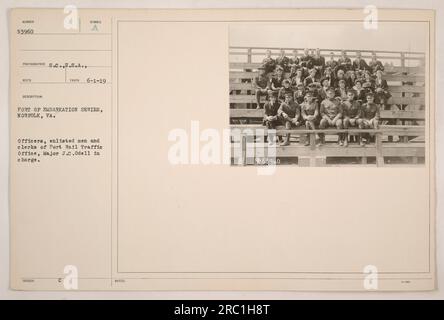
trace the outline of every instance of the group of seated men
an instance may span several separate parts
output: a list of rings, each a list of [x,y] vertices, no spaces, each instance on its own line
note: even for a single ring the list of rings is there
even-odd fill
[[[344,50],[339,59],[335,61],[333,52],[327,62],[320,54],[319,48],[314,54],[310,54],[308,49],[304,49],[304,54],[300,57],[295,49],[292,58],[285,57],[285,51],[281,50],[279,57],[273,59],[269,50],[259,69],[259,75],[253,82],[256,92],[257,108],[264,108],[264,115],[263,124],[271,129],[280,124],[285,125],[286,129],[303,126],[309,129],[333,127],[339,129],[346,129],[352,127],[363,129],[378,129],[380,109],[385,107],[387,101],[390,97],[387,82],[382,77],[384,67],[373,52],[371,61],[367,63],[361,56],[360,52],[356,52],[356,59],[352,62]],[[348,134],[340,133],[338,137],[338,145],[347,147],[349,141]],[[358,136],[361,147],[370,140],[370,136],[362,134]],[[289,133],[280,144],[284,146],[290,144]],[[325,135],[320,134],[318,145],[325,144]],[[266,102],[262,107],[261,96],[266,96]],[[310,144],[307,138],[306,145]]]

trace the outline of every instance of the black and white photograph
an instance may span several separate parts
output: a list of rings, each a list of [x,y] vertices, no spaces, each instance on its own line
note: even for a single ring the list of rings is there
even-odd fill
[[[423,22],[378,21],[377,25],[369,26],[362,22],[346,21],[307,21],[290,23],[230,25],[229,40],[229,100],[230,128],[232,132],[232,164],[260,165],[269,163],[272,154],[275,164],[314,166],[423,166],[426,158],[426,144],[425,131],[427,127],[426,82],[426,61],[428,24]]]

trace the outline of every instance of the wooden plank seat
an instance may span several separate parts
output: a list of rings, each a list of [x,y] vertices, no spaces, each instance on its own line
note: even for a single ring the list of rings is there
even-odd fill
[[[383,137],[391,135],[408,136],[424,136],[425,131],[423,126],[382,126],[378,129],[324,129],[308,130],[304,128],[286,129],[282,126],[278,126],[274,132],[277,135],[284,135],[289,133],[293,136],[304,137],[297,142],[292,141],[289,146],[281,146],[275,143],[275,152],[274,156],[278,158],[311,158],[310,163],[317,163],[313,159],[317,158],[338,158],[357,157],[361,158],[362,163],[367,163],[367,157],[376,157],[376,166],[383,166],[385,163],[385,159],[392,157],[407,157],[411,158],[413,163],[417,163],[419,158],[424,157],[425,153],[425,146],[424,142],[408,141],[401,143],[397,143],[384,141]],[[263,136],[268,134],[269,130],[263,126],[257,125],[230,125],[232,137],[232,158],[236,163],[247,164],[252,164],[256,163],[255,157],[257,148],[264,146],[260,152],[260,156],[264,157],[268,156],[268,148],[264,138],[257,139],[258,136]],[[352,135],[367,133],[375,136],[375,141],[364,146],[361,146],[357,143],[350,143],[348,147],[344,147],[338,146],[334,140],[318,147],[316,144],[316,135],[320,133],[334,136],[346,132]],[[306,134],[310,135],[310,143],[307,147],[304,143]]]
[[[372,145],[366,145],[364,148],[356,144],[351,144],[345,148],[340,148],[335,145],[335,143],[325,143],[327,144],[317,147],[314,150],[300,144],[291,144],[288,146],[276,146],[276,157],[313,157],[317,156],[336,157],[377,157],[376,150]],[[384,143],[382,147],[384,157],[397,157],[401,156],[414,157],[424,157],[425,146],[418,144],[404,143],[406,144]],[[241,147],[239,146],[233,145],[232,149],[233,151],[232,155],[236,154],[234,150]],[[253,146],[250,146],[252,155],[254,154],[254,150]],[[267,156],[266,150],[264,156]]]
[[[424,83],[425,79],[424,75],[416,74],[411,75],[409,74],[384,74],[383,78],[391,82],[403,82]],[[252,71],[234,71],[230,70],[229,75],[229,79],[236,80],[252,80],[258,76],[258,72]],[[288,73],[284,75],[288,78]]]
[[[391,66],[386,66],[384,70],[385,74],[398,73],[420,74],[424,74],[424,67],[418,66],[420,67],[413,67]],[[230,65],[230,69],[233,70],[243,71],[246,70],[257,70],[261,65],[261,63],[256,63],[236,62],[231,62]]]
[[[412,120],[424,120],[425,116],[424,110],[380,110],[380,119],[391,119]],[[264,115],[264,109],[239,109],[231,108],[230,111],[230,119],[262,119]]]
[[[417,105],[424,104],[425,100],[424,97],[391,97],[387,102],[387,104],[401,104],[410,105],[408,104]],[[254,94],[254,91],[252,89],[253,93],[251,94],[231,94],[230,97],[230,104],[237,103],[256,103],[256,98]],[[262,96],[261,101],[261,102],[265,102],[267,98],[263,97]]]
[[[361,53],[361,57],[366,60],[370,59],[373,52],[377,54],[378,59],[392,63],[386,67],[393,67],[393,61],[397,65],[404,67],[411,62],[417,65],[421,66],[425,64],[425,59],[424,52],[414,52],[392,51],[364,50],[359,50]],[[246,62],[250,63],[254,61],[261,61],[265,55],[267,50],[270,50],[272,57],[277,57],[281,49],[285,50],[287,54],[295,49],[298,50],[300,58],[304,48],[282,48],[248,47],[230,46],[229,53],[232,58],[232,62],[238,62],[243,63],[243,58]],[[341,50],[321,48],[320,51],[321,55],[327,58],[332,52],[335,59],[338,59],[341,55]],[[347,50],[347,56],[352,60],[356,58],[356,50]]]
[[[425,88],[424,86],[416,85],[389,85],[388,89],[390,93],[413,93],[424,94],[425,92]],[[252,83],[250,82],[236,82],[232,81],[229,83],[229,87],[230,91],[241,90],[246,91],[248,90],[253,91],[255,90]]]
[[[336,165],[342,163],[333,160],[340,160],[351,159],[343,162],[350,163],[352,159],[356,164],[366,165],[371,158],[374,159],[376,166],[383,166],[392,163],[400,163],[398,162],[392,162],[392,158],[404,157],[404,159],[411,159],[409,163],[418,163],[419,159],[423,158],[425,153],[425,146],[420,144],[413,145],[410,143],[401,144],[389,143],[383,143],[381,149],[382,157],[378,157],[378,152],[376,148],[368,145],[364,147],[355,144],[351,144],[346,148],[339,148],[333,143],[327,143],[325,145],[311,149],[299,144],[292,144],[288,146],[277,146],[274,153],[276,159],[293,159],[297,160],[300,166],[317,166],[323,166],[327,165],[327,159],[332,159]],[[261,156],[257,157],[255,153],[256,149],[242,151],[241,145],[232,144],[232,160],[233,164],[244,165],[263,164],[268,163],[263,159],[267,159],[267,148]],[[317,160],[322,158],[322,161]]]
[[[399,137],[407,136],[424,137],[425,133],[425,127],[417,125],[381,125],[378,130],[372,129],[361,129],[357,128],[343,129],[324,129],[308,130],[304,127],[293,128],[289,130],[282,126],[277,126],[275,130],[276,135],[284,135],[288,133],[295,136],[299,136],[309,134],[316,134],[323,133],[326,135],[336,135],[339,133],[347,133],[351,135],[357,135],[363,133],[380,133],[384,136],[401,136]],[[268,135],[268,129],[264,126],[256,124],[247,125],[233,124],[230,127],[231,131],[235,133],[240,132],[240,134],[249,135]]]

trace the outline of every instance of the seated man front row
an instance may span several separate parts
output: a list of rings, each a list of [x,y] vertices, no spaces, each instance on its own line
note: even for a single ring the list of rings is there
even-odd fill
[[[366,96],[366,103],[362,104],[358,101],[354,99],[355,91],[350,89],[347,92],[347,99],[343,102],[335,96],[335,89],[330,87],[327,91],[327,97],[322,101],[320,105],[315,101],[312,93],[308,92],[304,98],[304,102],[298,104],[293,98],[293,94],[286,92],[284,102],[279,103],[277,93],[270,94],[270,100],[265,103],[263,124],[269,129],[274,129],[279,125],[284,125],[287,130],[304,125],[307,130],[335,128],[338,129],[347,129],[355,127],[361,129],[377,129],[379,120],[380,110],[379,106],[374,101],[374,94],[369,92]],[[347,147],[349,140],[348,133],[338,133],[338,145]],[[359,145],[364,146],[369,141],[370,135],[359,134]],[[281,145],[286,146],[290,144],[290,134],[287,133]],[[318,146],[325,144],[325,134],[320,132]],[[305,145],[309,144],[308,134]]]

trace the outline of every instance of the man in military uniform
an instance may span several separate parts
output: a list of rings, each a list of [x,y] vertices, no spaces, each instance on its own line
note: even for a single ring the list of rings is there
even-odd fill
[[[352,64],[351,60],[347,55],[346,51],[344,50],[341,51],[341,56],[338,60],[338,65],[337,70],[341,69],[345,72],[352,69]]]
[[[318,123],[319,115],[319,108],[318,104],[314,99],[312,92],[308,92],[305,97],[305,101],[300,105],[302,122],[305,122],[305,125],[306,129],[311,130],[315,130]],[[309,135],[308,133],[306,139],[305,144],[306,146],[310,144],[310,140]]]
[[[357,70],[370,70],[369,66],[368,65],[364,59],[362,59],[362,56],[360,51],[357,51],[356,54],[356,58],[353,62],[352,68],[356,71]]]
[[[283,87],[279,90],[278,99],[281,102],[285,101],[285,98],[286,94],[292,94],[290,95],[294,96],[294,91],[291,87],[291,83],[289,79],[284,79],[282,82]]]
[[[373,92],[375,87],[375,83],[374,80],[371,75],[369,71],[365,71],[367,72],[364,72],[364,79],[362,85],[365,88],[369,91]]]
[[[289,67],[290,61],[290,60],[285,54],[285,50],[281,49],[280,51],[280,55],[277,57],[275,61],[277,66],[281,66],[285,73],[290,71],[290,65]]]
[[[345,129],[352,127],[359,127],[361,121],[361,105],[359,101],[355,100],[355,92],[352,88],[347,91],[347,100],[342,103],[343,125]],[[347,147],[348,145],[348,133],[344,133],[344,146]]]
[[[327,92],[330,87],[331,87],[330,81],[328,78],[325,78],[321,79],[321,87],[318,92],[319,96],[319,97],[321,100],[321,101],[327,98]]]
[[[295,67],[299,66],[300,62],[300,59],[298,55],[298,50],[294,49],[296,50],[293,50],[293,56],[290,60],[290,65]]]
[[[334,85],[332,85],[336,88],[340,87],[339,86],[339,82],[342,80],[346,81],[345,72],[343,69],[338,69],[336,77],[334,80]]]
[[[338,81],[338,88],[335,89],[335,96],[341,100],[342,101],[346,100],[347,98],[347,93],[346,80],[342,79]]]
[[[330,52],[330,59],[325,63],[327,68],[328,67],[331,68],[332,72],[335,73],[338,66],[338,60],[337,62],[334,58],[334,52]]]
[[[277,66],[276,68],[276,72],[275,76],[272,77],[271,82],[271,90],[275,91],[277,94],[279,91],[283,86],[283,82],[285,79],[284,75],[284,71],[282,67],[281,66]]]
[[[321,117],[319,128],[324,129],[331,127],[339,129],[343,129],[342,118],[342,113],[341,104],[338,99],[335,98],[335,88],[329,88],[327,92],[327,98],[321,102],[320,108],[319,112]],[[325,143],[325,134],[320,133],[319,136],[320,137],[319,141],[318,146]],[[338,143],[341,147],[343,144],[343,136],[340,132],[338,135]]]
[[[279,122],[278,117],[278,112],[280,105],[280,104],[277,99],[277,94],[273,92],[271,92],[269,98],[269,99],[264,105],[264,112],[263,125],[267,127],[269,129],[275,129]]]
[[[334,73],[331,67],[326,67],[324,71],[323,77],[322,77],[320,81],[322,85],[322,83],[324,79],[327,79],[328,81],[329,86],[334,86],[334,82],[335,78]]]
[[[305,90],[304,85],[301,83],[297,85],[296,88],[294,95],[294,100],[299,104],[303,102],[304,102]]]
[[[275,60],[272,58],[271,54],[271,50],[267,50],[266,52],[266,56],[263,60],[261,66],[262,67],[264,68],[266,74],[273,72],[275,70],[276,64]]]
[[[374,52],[373,51],[371,60],[369,63],[369,67],[371,70],[372,74],[375,74],[378,70],[383,71],[384,71],[384,67],[381,61],[377,60],[376,53]]]
[[[367,101],[362,107],[362,120],[359,126],[362,129],[378,129],[379,127],[380,109],[378,105],[374,101],[374,93],[367,93],[366,97]],[[361,146],[366,145],[361,137]],[[369,140],[369,136],[367,133],[366,137],[367,143]]]
[[[294,87],[298,86],[300,84],[304,85],[304,80],[303,71],[302,67],[294,67],[296,68],[295,73],[293,76],[291,73],[290,77],[291,81],[291,85]]]
[[[300,107],[293,99],[293,93],[285,93],[285,100],[280,106],[278,113],[278,117],[280,121],[284,124],[286,129],[291,129],[292,127],[296,127],[300,125]],[[286,146],[290,144],[290,134],[288,133],[285,137],[284,141],[280,144],[283,146]]]
[[[382,71],[377,69],[376,74],[376,79],[374,80],[375,96],[375,101],[378,105],[379,103],[384,110],[388,99],[392,96],[391,95],[388,89],[388,85],[386,80],[382,78]]]
[[[304,86],[307,87],[311,84],[317,82],[318,82],[317,75],[317,70],[315,68],[311,68],[309,72],[309,76],[304,79]]]
[[[266,74],[265,69],[264,67],[259,67],[259,73],[258,77],[256,77],[253,83],[253,85],[256,91],[255,94],[256,95],[257,109],[261,109],[261,103],[260,101],[262,96],[267,96],[270,89],[270,81]]]
[[[317,47],[314,57],[312,59],[312,64],[316,71],[316,77],[317,79],[321,78],[323,71],[325,67],[325,58],[321,56],[319,47],[318,49]]]
[[[355,91],[355,98],[356,100],[360,100],[362,102],[366,101],[366,94],[370,91],[363,87],[362,84],[362,80],[358,79],[357,79],[353,88]]]
[[[297,72],[297,70],[300,68],[296,65],[291,65],[290,68],[290,72],[288,76],[288,79],[291,79],[296,76]]]
[[[312,57],[309,53],[309,49],[307,48],[305,48],[304,51],[304,53],[300,59],[301,63],[301,67],[302,66],[306,68],[311,69],[312,67]]]

